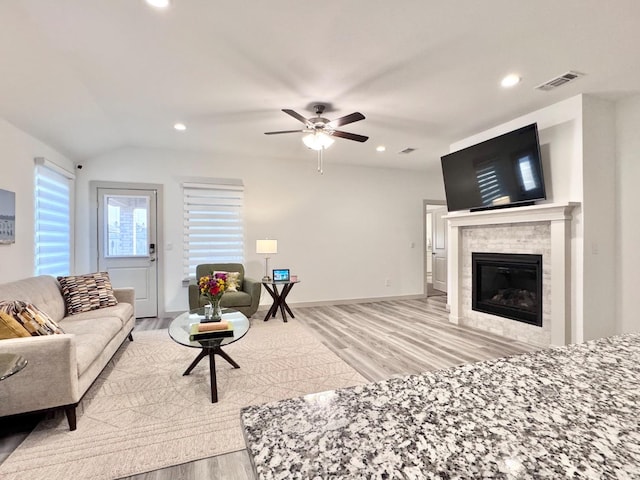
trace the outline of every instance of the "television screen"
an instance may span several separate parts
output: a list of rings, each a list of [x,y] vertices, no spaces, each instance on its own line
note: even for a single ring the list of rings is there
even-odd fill
[[[448,210],[452,211],[469,209],[475,210],[513,206],[546,198],[538,137],[537,125],[535,123],[441,157],[443,174]]]

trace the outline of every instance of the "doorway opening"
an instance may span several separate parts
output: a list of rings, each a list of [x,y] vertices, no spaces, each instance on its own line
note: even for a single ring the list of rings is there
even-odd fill
[[[447,287],[447,227],[446,220],[442,217],[447,214],[446,205],[444,201],[423,200],[424,236],[424,275],[425,295],[428,297],[441,297],[446,301]]]

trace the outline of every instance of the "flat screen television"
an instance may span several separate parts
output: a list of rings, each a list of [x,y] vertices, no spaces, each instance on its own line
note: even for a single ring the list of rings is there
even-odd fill
[[[495,208],[500,208],[532,204],[537,200],[546,199],[537,125],[534,123],[483,142],[446,155],[441,158],[448,211],[467,210],[474,211]]]

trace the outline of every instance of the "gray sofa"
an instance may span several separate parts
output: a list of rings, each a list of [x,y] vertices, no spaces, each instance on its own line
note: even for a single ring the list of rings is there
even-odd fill
[[[225,292],[222,297],[220,303],[223,308],[230,308],[239,311],[249,318],[257,311],[259,304],[262,284],[258,281],[245,277],[245,273],[243,265],[238,263],[220,263],[216,264],[201,264],[196,266],[196,282],[189,285],[188,289],[189,297],[189,305],[192,310],[208,304],[207,298],[201,295],[197,284],[197,279],[203,276],[210,274],[215,271],[240,272],[241,289],[237,292]]]
[[[0,353],[20,354],[29,362],[23,370],[3,381],[0,387],[0,416],[62,408],[66,414],[70,430],[76,430],[76,407],[86,392],[126,338],[133,340],[131,333],[135,324],[134,305],[134,288],[113,289],[119,303],[114,306],[67,316],[64,300],[57,280],[50,276],[39,276],[0,285],[0,300],[19,300],[33,304],[52,318],[64,330],[65,334],[6,339],[0,340]]]

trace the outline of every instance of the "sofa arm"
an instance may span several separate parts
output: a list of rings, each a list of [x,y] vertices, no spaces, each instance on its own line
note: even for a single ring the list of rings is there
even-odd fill
[[[119,303],[130,303],[135,309],[135,291],[133,287],[126,287],[122,288],[113,288],[114,295]]]
[[[189,308],[191,310],[200,308],[200,291],[198,285],[192,283],[188,285]]]
[[[254,314],[257,310],[259,306],[262,285],[260,281],[245,277],[243,283],[242,290],[247,293],[251,296],[251,306],[249,310],[250,312],[250,316]]]
[[[78,381],[75,335],[67,334],[50,335],[0,340],[0,353],[21,354],[28,362],[24,369],[3,381],[0,390],[0,416],[28,412],[74,404],[80,400]]]

